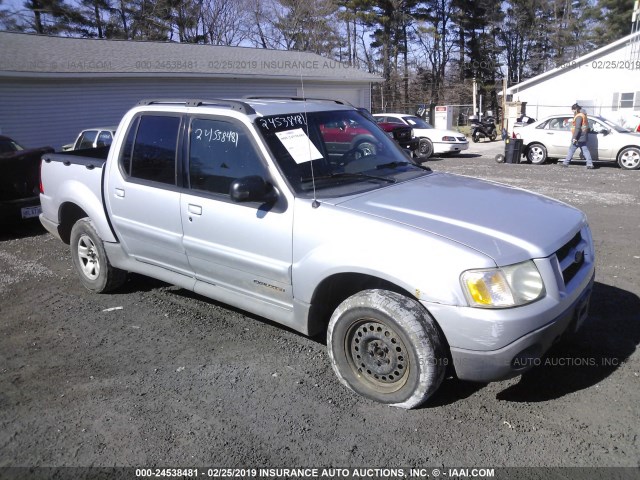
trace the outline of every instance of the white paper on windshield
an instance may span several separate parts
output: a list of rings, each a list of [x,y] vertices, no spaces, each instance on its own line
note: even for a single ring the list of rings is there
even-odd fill
[[[302,128],[299,128],[275,133],[285,147],[296,163],[299,164],[323,158],[323,156],[311,141]]]

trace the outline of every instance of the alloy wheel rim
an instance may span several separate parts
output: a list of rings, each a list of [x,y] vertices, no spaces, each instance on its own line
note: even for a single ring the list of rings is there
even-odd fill
[[[82,235],[78,241],[78,257],[83,274],[90,280],[96,280],[100,273],[100,263],[96,245],[88,235]]]

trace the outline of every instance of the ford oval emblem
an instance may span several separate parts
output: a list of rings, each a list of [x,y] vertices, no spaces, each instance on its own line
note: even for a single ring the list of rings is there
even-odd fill
[[[579,250],[575,252],[574,263],[579,264],[581,264],[584,260],[584,252],[583,250]]]

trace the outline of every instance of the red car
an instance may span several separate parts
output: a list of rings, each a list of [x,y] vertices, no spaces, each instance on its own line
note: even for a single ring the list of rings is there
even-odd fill
[[[361,125],[355,121],[337,124],[331,123],[321,125],[321,133],[327,146],[330,155],[341,155],[356,148],[368,154],[375,153],[375,137],[365,125]],[[403,148],[411,151],[412,157],[418,146],[418,139],[413,138],[412,128],[396,124],[380,122],[373,122],[384,131],[388,136],[392,138]]]

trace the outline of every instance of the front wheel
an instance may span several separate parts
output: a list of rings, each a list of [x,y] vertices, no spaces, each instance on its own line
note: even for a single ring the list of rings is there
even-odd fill
[[[547,159],[547,152],[546,148],[541,144],[537,143],[530,146],[527,150],[526,158],[533,164],[543,164]]]
[[[116,268],[111,265],[104,249],[103,244],[92,223],[87,217],[77,221],[71,231],[70,244],[73,264],[83,285],[89,290],[96,293],[101,293],[111,291],[122,285],[126,279],[126,272]]]
[[[478,132],[474,132],[472,135],[472,139],[474,143],[478,143],[480,140],[480,134]]]
[[[431,140],[427,138],[420,138],[419,142],[418,155],[421,160],[425,160],[431,157],[433,153],[434,149],[433,148],[433,144]]]
[[[635,170],[640,169],[640,148],[636,147],[626,147],[619,152],[617,159],[618,163],[621,168],[629,170]]]
[[[327,343],[329,355],[333,369],[342,384],[356,393],[381,403],[404,408],[414,408],[428,399],[438,388],[444,377],[447,361],[442,338],[437,326],[426,310],[415,300],[391,291],[381,290],[365,290],[350,297],[340,304],[333,314],[329,323]]]

